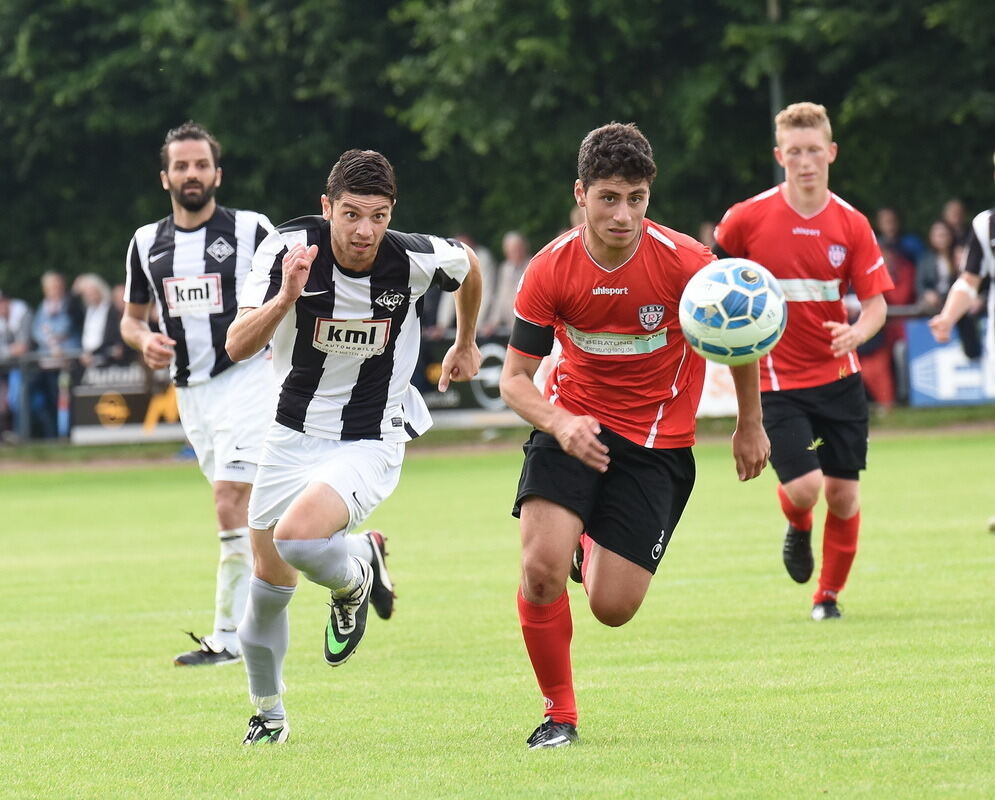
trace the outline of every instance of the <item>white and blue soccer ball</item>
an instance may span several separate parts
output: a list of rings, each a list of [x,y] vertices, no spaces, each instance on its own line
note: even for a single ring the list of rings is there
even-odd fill
[[[783,333],[787,320],[787,308],[783,292],[773,275],[761,265],[743,258],[728,258],[714,261],[697,272],[687,284],[680,301],[679,321],[686,340],[695,351],[707,359],[731,366],[747,364],[759,359],[774,347]]]

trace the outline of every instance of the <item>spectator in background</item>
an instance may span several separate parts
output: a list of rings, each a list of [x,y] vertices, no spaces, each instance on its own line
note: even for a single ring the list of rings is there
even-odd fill
[[[896,250],[907,259],[915,264],[926,249],[925,244],[919,236],[904,231],[901,218],[897,211],[890,207],[881,207],[876,214],[875,234],[880,246]]]
[[[958,272],[955,250],[955,233],[949,224],[942,219],[938,219],[931,224],[927,239],[927,248],[917,263],[916,274],[917,298],[925,312],[936,313],[942,306],[950,287],[957,276]]]
[[[0,289],[0,436],[7,438],[17,430],[17,416],[19,409],[21,378],[21,370],[8,362],[27,354],[31,348],[31,312],[28,304],[22,300],[9,297]]]
[[[905,346],[904,327],[899,319],[890,319],[874,336],[857,348],[865,388],[880,410],[886,414],[895,404],[896,394],[895,360]],[[895,248],[881,244],[881,253],[895,287],[882,293],[890,309],[899,306],[913,306],[916,302],[916,268],[913,263]],[[848,296],[847,306],[850,317],[855,320],[860,309],[859,302],[851,302],[856,296]]]
[[[442,291],[435,285],[425,296],[425,305],[423,313],[423,332],[425,337],[431,339],[439,339],[448,332],[455,330],[455,305],[453,293]],[[494,257],[488,249],[480,244],[469,234],[461,233],[453,238],[475,251],[479,261],[482,283],[482,295],[478,320],[482,322],[486,320],[495,299],[496,266]],[[423,386],[416,386],[421,390]]]
[[[961,248],[966,246],[971,236],[971,231],[966,207],[962,200],[956,197],[945,201],[941,211],[941,219],[948,224],[954,233],[955,241],[955,247]],[[959,257],[957,263],[961,263]]]
[[[43,299],[35,313],[32,325],[32,338],[39,358],[38,367],[31,379],[29,390],[32,420],[32,432],[45,438],[68,435],[68,419],[59,417],[60,376],[68,365],[67,356],[75,356],[80,348],[80,334],[77,309],[66,289],[66,281],[61,273],[50,270],[42,274],[41,283]]]
[[[113,305],[111,289],[104,279],[93,273],[84,273],[76,278],[73,284],[73,292],[81,299],[83,310],[80,363],[82,367],[97,366],[109,363],[121,363],[126,348],[119,331],[121,312]]]
[[[528,243],[523,235],[515,231],[510,231],[504,235],[502,242],[504,259],[498,268],[494,296],[481,326],[482,336],[510,333],[514,317],[514,306],[517,289],[531,257]]]

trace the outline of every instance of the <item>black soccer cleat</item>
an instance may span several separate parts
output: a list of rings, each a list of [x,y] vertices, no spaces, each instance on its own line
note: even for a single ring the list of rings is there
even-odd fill
[[[282,744],[288,740],[290,733],[290,728],[286,719],[266,720],[254,714],[249,721],[248,730],[241,744],[249,746],[264,744]]]
[[[219,665],[239,663],[242,659],[241,655],[233,653],[225,648],[219,650],[214,647],[207,637],[198,637],[190,631],[186,633],[199,645],[198,649],[177,655],[174,659],[174,666],[198,666]]]
[[[814,560],[811,545],[811,530],[805,530],[799,529],[789,524],[786,531],[782,552],[783,563],[789,575],[795,582],[803,584],[810,579],[814,569]]]
[[[842,614],[840,608],[835,600],[828,600],[815,604],[812,609],[811,618],[816,621],[841,618]]]
[[[557,722],[546,716],[543,723],[535,729],[526,742],[528,749],[553,748],[579,743],[579,737],[575,726],[565,722]]]
[[[391,579],[386,567],[386,539],[380,531],[372,530],[365,533],[371,547],[373,555],[373,560],[371,564],[373,571],[373,581],[371,590],[370,601],[377,615],[383,619],[389,619],[392,615],[396,596]]]
[[[373,578],[373,567],[368,563],[357,557],[356,562],[362,566],[362,580],[349,594],[339,597],[332,595],[330,604],[331,610],[325,633],[324,652],[326,662],[334,668],[346,662],[356,649],[364,635],[370,600]]]
[[[569,576],[571,580],[577,583],[583,583],[583,575],[582,568],[584,557],[584,551],[582,546],[578,543],[572,558],[571,566]]]

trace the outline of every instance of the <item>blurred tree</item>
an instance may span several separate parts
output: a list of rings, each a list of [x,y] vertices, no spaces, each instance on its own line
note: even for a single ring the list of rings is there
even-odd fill
[[[192,117],[215,131],[224,146],[222,203],[262,210],[276,222],[316,210],[327,169],[341,150],[356,146],[382,149],[397,166],[400,188],[396,227],[444,232],[465,229],[494,246],[505,229],[522,229],[540,244],[567,224],[578,142],[589,129],[613,119],[637,122],[653,142],[660,170],[650,210],[661,222],[692,231],[736,200],[769,186],[771,174],[768,74],[780,72],[786,101],[813,99],[829,107],[841,149],[833,187],[868,212],[884,202],[898,207],[912,226],[922,229],[949,195],[962,195],[973,210],[991,203],[990,155],[995,135],[994,49],[995,4],[984,0],[781,0],[779,21],[770,22],[764,0],[550,0],[544,4],[515,0],[302,0],[291,4],[272,0],[6,0],[0,6],[0,158],[0,288],[36,300],[41,270],[96,271],[120,281],[125,247],[134,228],[169,212],[157,179],[159,147],[166,129]]]

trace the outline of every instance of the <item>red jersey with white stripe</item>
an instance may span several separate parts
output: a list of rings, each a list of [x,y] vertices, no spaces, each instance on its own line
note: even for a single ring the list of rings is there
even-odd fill
[[[552,328],[563,349],[546,382],[545,397],[575,415],[591,415],[606,427],[637,444],[651,448],[675,448],[693,445],[696,413],[703,386],[704,362],[686,344],[677,319],[679,300],[688,281],[702,266],[715,259],[707,247],[687,236],[644,219],[640,241],[632,258],[611,272],[597,265],[583,243],[583,226],[577,227],[550,243],[532,259],[524,275],[515,302],[515,316],[537,327]],[[514,348],[526,356],[540,358],[547,354]]]
[[[761,391],[804,388],[828,384],[861,370],[855,351],[836,358],[831,351],[831,332],[822,325],[828,321],[844,323],[848,320],[843,298],[850,286],[861,301],[894,288],[867,217],[832,192],[824,209],[807,218],[796,211],[786,201],[784,183],[730,208],[715,230],[716,245],[731,256],[746,257],[766,267],[777,278],[789,303],[786,331],[771,353],[760,361]]]

